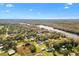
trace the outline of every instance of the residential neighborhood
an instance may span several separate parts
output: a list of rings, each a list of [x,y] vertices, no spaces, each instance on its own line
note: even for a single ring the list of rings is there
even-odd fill
[[[70,37],[68,37],[62,33],[54,31],[49,31],[46,29],[42,28],[38,28],[37,25],[24,23],[11,24],[7,23],[9,24],[0,24],[0,56],[78,56],[79,54],[79,41],[76,37],[75,39]]]

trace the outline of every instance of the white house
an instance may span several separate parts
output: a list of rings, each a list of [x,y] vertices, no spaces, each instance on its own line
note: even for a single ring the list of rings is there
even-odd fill
[[[3,47],[3,44],[0,44],[0,49],[4,48]]]
[[[9,49],[8,52],[9,55],[11,55],[15,53],[15,50],[11,49]]]

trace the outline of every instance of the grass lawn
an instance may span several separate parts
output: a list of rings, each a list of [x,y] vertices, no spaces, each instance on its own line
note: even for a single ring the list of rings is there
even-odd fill
[[[36,51],[39,52],[41,52],[41,48],[45,48],[46,50],[46,48],[45,44],[41,44],[40,46],[39,43],[36,47]]]
[[[32,42],[32,45],[33,43],[36,47],[36,52],[39,53],[41,52],[42,54],[42,56],[53,56],[53,53],[52,52],[48,52],[46,51],[47,47],[46,48],[45,44],[37,44],[36,42]],[[41,51],[41,48],[45,48],[45,51]]]
[[[36,52],[39,53],[37,52],[41,52],[41,48],[45,48],[46,50],[46,48],[45,44],[38,44],[35,42],[31,43],[34,44],[36,48]]]
[[[17,43],[17,47],[19,47],[23,45],[25,43],[21,41]]]
[[[43,56],[53,56],[53,53],[52,52],[48,52],[44,51],[42,52]]]
[[[0,53],[0,56],[8,56],[8,54],[6,53]]]
[[[65,55],[61,54],[56,51],[55,50],[55,55],[58,56],[63,56]]]

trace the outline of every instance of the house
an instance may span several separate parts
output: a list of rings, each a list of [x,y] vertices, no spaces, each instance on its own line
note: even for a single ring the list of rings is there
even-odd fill
[[[49,42],[49,40],[45,40],[45,42]]]
[[[63,45],[62,48],[65,48],[65,45]]]
[[[53,48],[47,48],[47,52],[51,52],[56,50]]]
[[[15,54],[15,50],[11,49],[8,50],[8,55],[12,55]]]
[[[29,26],[32,24],[27,24]]]
[[[55,48],[52,48],[53,51],[55,51]]]
[[[0,44],[0,49],[4,48],[3,47],[3,44]]]
[[[41,48],[41,51],[44,51],[45,49],[46,48]]]
[[[41,33],[37,33],[37,36],[41,36],[43,34]]]
[[[67,48],[61,48],[62,52],[63,51],[67,50]]]
[[[34,41],[35,38],[33,37],[31,37],[30,40]]]
[[[37,41],[37,44],[42,44],[42,41]]]

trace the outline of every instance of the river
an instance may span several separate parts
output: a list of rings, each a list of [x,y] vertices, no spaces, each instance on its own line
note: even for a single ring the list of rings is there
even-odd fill
[[[63,30],[55,29],[52,27],[47,26],[43,25],[37,25],[37,27],[45,29],[49,31],[58,32],[63,34],[68,37],[75,38],[79,38],[79,36],[75,34],[64,31]]]

